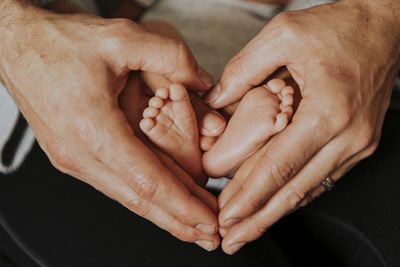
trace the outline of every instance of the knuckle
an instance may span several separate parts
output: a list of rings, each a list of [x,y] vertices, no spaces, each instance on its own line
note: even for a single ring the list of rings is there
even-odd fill
[[[372,148],[376,148],[378,144],[377,138],[375,137],[375,133],[371,126],[367,126],[359,132],[359,135],[356,142],[355,143],[355,148],[356,152],[358,152],[366,150],[372,146]]]
[[[288,181],[290,181],[292,177],[296,174],[296,167],[290,163],[286,162],[277,163],[274,161],[270,161],[272,162],[269,170],[269,175],[270,177],[277,186],[280,187],[284,186]]]
[[[334,130],[338,131],[342,131],[348,127],[351,124],[352,120],[351,112],[346,111],[346,110],[345,106],[341,106],[344,108],[340,111],[335,113],[333,117],[335,118],[335,128]]]
[[[128,19],[112,19],[105,29],[101,44],[106,51],[110,53],[116,53],[122,50],[126,44],[126,40],[138,33],[144,32],[137,24],[132,21]]]
[[[287,12],[282,12],[275,16],[273,20],[274,23],[283,26],[285,26],[291,23],[292,21],[292,17],[291,13]]]
[[[284,194],[284,200],[290,210],[292,210],[298,207],[301,202],[305,199],[306,195],[305,193],[296,188],[289,188]]]
[[[314,113],[307,114],[309,115],[305,118],[307,125],[311,128],[326,128],[326,126],[327,122],[325,114],[321,112],[314,112]]]
[[[334,134],[335,131],[332,131],[332,124],[328,118],[330,118],[330,115],[323,111],[319,111],[321,112],[312,112],[307,115],[308,116],[304,118],[306,125],[311,129],[316,129],[318,133],[323,134],[330,134],[328,133]]]
[[[370,145],[367,149],[367,151],[366,151],[368,156],[372,155],[378,148],[379,146],[380,140],[380,136],[377,137],[372,141]]]
[[[335,118],[334,121],[335,123],[333,124],[334,130],[338,131],[342,131],[349,127],[352,124],[354,116],[353,117],[354,111],[354,103],[351,103],[352,100],[347,95],[340,97],[340,94],[336,94],[336,101],[332,102],[330,107],[329,110],[331,111],[329,115],[329,118]]]
[[[140,176],[142,175],[137,175],[134,180],[134,186],[135,190],[139,196],[145,199],[149,200],[153,199],[156,193],[157,187],[157,185],[156,180],[148,177]]]
[[[49,158],[51,163],[54,167],[62,172],[67,173],[75,172],[79,170],[78,162],[76,160],[73,154],[69,149],[67,144],[64,144],[60,142],[54,142],[52,143],[47,145],[46,148]]]
[[[264,226],[260,226],[256,227],[256,236],[261,236],[265,234],[267,230],[267,227],[263,225]]]
[[[374,138],[369,144],[363,151],[362,158],[366,158],[372,155],[377,149],[379,145],[379,136],[378,138]]]
[[[282,36],[290,38],[296,36],[299,32],[296,26],[297,22],[297,18],[295,14],[290,12],[283,12],[274,17],[273,22],[275,26],[276,27],[277,27],[282,35]]]
[[[240,63],[242,62],[241,59],[242,58],[240,54],[239,54],[229,61],[225,68],[224,74],[231,78],[232,79],[237,80],[246,79],[246,72],[242,64]]]
[[[250,210],[258,210],[264,205],[266,200],[253,197],[252,192],[252,188],[249,188],[245,185],[240,188],[242,195],[243,193],[244,200],[247,206],[248,206],[252,209]]]
[[[185,78],[197,71],[198,65],[191,52],[188,46],[182,41],[171,38],[165,37],[160,37],[165,39],[163,42],[167,43],[171,47],[173,47],[173,53],[170,53],[175,56],[170,60],[171,68],[171,73],[168,74],[173,78],[171,79],[180,80],[185,80]]]
[[[183,42],[179,40],[171,39],[168,40],[170,41],[175,48],[176,50],[176,64],[181,65],[179,66],[185,65],[183,66],[188,66],[193,62],[191,54],[189,49],[187,45]]]
[[[150,207],[149,205],[149,201],[139,198],[135,196],[131,196],[133,197],[129,197],[127,201],[124,204],[127,208],[142,217],[146,217],[148,215]]]
[[[124,39],[119,35],[115,35],[104,39],[103,43],[103,47],[106,52],[106,54],[110,54],[111,55],[115,53],[119,53],[122,49],[124,44]]]
[[[77,143],[84,149],[97,157],[102,157],[106,150],[106,147],[102,138],[99,138],[100,134],[97,123],[93,121],[90,117],[81,116],[77,116],[72,123],[71,132],[73,136],[76,143]]]

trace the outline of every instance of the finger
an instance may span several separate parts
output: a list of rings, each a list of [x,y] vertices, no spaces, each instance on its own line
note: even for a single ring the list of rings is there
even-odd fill
[[[179,180],[185,185],[192,194],[207,204],[209,208],[213,210],[216,215],[219,211],[217,200],[215,196],[209,192],[204,188],[196,184],[192,178],[173,160],[164,153],[158,150],[157,151],[157,155],[164,164],[166,166],[170,169],[172,173],[174,173]]]
[[[126,181],[141,198],[149,201],[166,211],[183,224],[195,227],[199,225],[204,229],[208,227],[207,232],[211,234],[216,232],[218,224],[213,211],[205,204],[193,195],[160,161],[147,147],[134,136],[122,113],[115,112],[104,117],[102,121],[105,131],[97,134],[102,134],[102,142],[107,145],[102,146],[96,154],[101,162],[113,170]]]
[[[219,216],[220,226],[229,227],[230,222],[240,220],[252,214],[265,204],[265,202],[283,186],[324,146],[333,138],[332,133],[326,125],[321,125],[321,121],[316,115],[299,110],[293,119],[293,123],[289,125],[287,129],[275,140],[264,154],[259,160],[239,192],[233,196],[221,211]],[[310,128],[315,130],[310,134]]]
[[[343,144],[339,138],[332,141],[316,154],[302,170],[290,181],[277,192],[258,212],[243,220],[234,226],[232,226],[226,235],[223,242],[223,250],[230,254],[234,253],[244,244],[259,238],[266,230],[281,218],[293,210],[299,207],[299,205],[306,197],[308,192],[321,185],[322,181],[327,177],[350,157],[348,149]]]
[[[369,154],[365,154],[365,152],[362,152],[355,155],[345,162],[338,168],[326,177],[332,178],[331,179],[335,184],[340,179],[363,159]],[[321,185],[319,185],[308,193],[306,197],[298,206],[303,207],[307,205],[327,190]]]
[[[124,34],[115,39],[115,36],[108,41],[103,42],[105,58],[109,59],[113,70],[118,73],[133,70],[140,70],[159,74],[176,83],[181,83],[190,88],[200,90],[207,90],[212,86],[213,82],[212,77],[205,71],[199,67],[194,57],[185,43],[175,39],[144,31],[136,24],[128,20],[119,20],[122,22],[120,26],[121,30]]]
[[[199,130],[201,135],[209,137],[217,137],[222,134],[226,127],[226,121],[222,115],[217,111],[213,109],[206,105],[198,94],[191,92],[189,92],[190,101],[195,111],[197,121]]]
[[[245,95],[247,91],[259,85],[269,76],[273,73],[280,67],[287,64],[286,51],[283,51],[284,47],[274,39],[270,40],[267,42],[264,40],[265,36],[259,35],[254,39],[227,64],[218,83],[208,94],[205,99],[208,104],[214,108],[221,108],[230,104],[240,99]]]
[[[219,209],[223,209],[228,201],[235,195],[239,192],[243,185],[246,179],[250,174],[252,170],[255,166],[259,160],[276,137],[274,137],[266,144],[256,153],[249,158],[242,164],[234,175],[233,179],[228,183],[220,194],[218,199]]]
[[[187,242],[193,242],[205,249],[209,251],[216,249],[220,243],[218,236],[215,235],[211,236],[205,233],[200,229],[188,226],[177,220],[167,212],[160,208],[156,205],[149,201],[140,197],[128,184],[111,170],[98,161],[93,161],[89,166],[85,180],[93,181],[93,186],[102,192],[105,192],[110,198],[114,199],[136,214],[150,221],[159,227],[165,230],[180,240]],[[94,176],[90,175],[95,172]]]

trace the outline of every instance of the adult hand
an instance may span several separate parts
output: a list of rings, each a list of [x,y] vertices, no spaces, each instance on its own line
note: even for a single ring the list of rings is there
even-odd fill
[[[221,108],[239,99],[251,88],[258,85],[281,66],[286,66],[299,86],[303,97],[291,124],[264,149],[257,162],[247,174],[233,179],[232,184],[225,189],[219,199],[220,209],[219,220],[224,238],[222,245],[225,252],[232,254],[239,250],[244,244],[258,238],[273,224],[286,214],[316,197],[324,191],[321,182],[330,176],[335,182],[347,171],[358,162],[373,153],[378,144],[385,113],[389,104],[393,80],[399,67],[400,41],[400,5],[398,1],[344,0],[333,4],[320,6],[306,10],[278,15],[236,56],[228,63],[216,88],[208,95],[207,100],[213,108]]]
[[[191,183],[192,188],[186,187],[135,135],[118,105],[118,96],[124,87],[130,70],[143,70],[160,74],[175,82],[205,91],[212,82],[207,73],[200,71],[192,55],[184,44],[176,40],[149,33],[129,20],[109,20],[83,15],[59,15],[36,8],[23,1],[2,0],[0,7],[0,31],[1,35],[0,54],[0,75],[13,97],[34,131],[40,145],[57,168],[86,182],[139,215],[149,220],[184,241],[195,242],[207,250],[214,250],[219,244],[219,238],[216,233],[218,224],[216,216],[212,210],[192,193],[197,185]]]

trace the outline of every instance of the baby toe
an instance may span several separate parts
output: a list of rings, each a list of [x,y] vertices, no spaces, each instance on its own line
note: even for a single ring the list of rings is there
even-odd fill
[[[157,96],[153,97],[149,100],[149,106],[154,108],[159,109],[163,106],[164,102],[163,99]]]
[[[274,127],[276,132],[279,132],[286,128],[286,125],[287,127],[289,121],[288,114],[286,113],[279,113],[276,118],[276,121]]]
[[[169,89],[170,93],[170,96],[169,96],[172,101],[188,101],[189,99],[189,97],[186,89],[183,85],[179,84],[172,84]]]
[[[284,80],[280,79],[273,79],[269,81],[268,81],[265,87],[272,93],[277,94],[279,94],[286,85],[286,82]]]
[[[284,107],[287,106],[292,106],[293,104],[293,95],[289,94],[285,94],[287,95],[283,95],[282,100],[282,104]]]
[[[155,122],[151,119],[149,118],[145,118],[141,120],[139,125],[141,130],[146,133],[147,132],[148,132],[155,126]]]
[[[282,95],[294,95],[294,90],[292,86],[286,86],[282,89],[281,94]]]
[[[158,88],[156,91],[155,96],[159,97],[160,98],[165,100],[168,99],[169,95],[169,90],[166,88]]]
[[[160,110],[153,107],[147,107],[143,112],[143,117],[146,118],[152,118],[156,117],[159,114]]]
[[[291,118],[293,114],[293,107],[291,106],[284,106],[281,111],[282,113],[286,113],[287,114],[289,118]]]

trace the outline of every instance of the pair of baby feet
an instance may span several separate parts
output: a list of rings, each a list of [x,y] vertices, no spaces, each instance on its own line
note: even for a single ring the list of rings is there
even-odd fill
[[[189,94],[186,88],[178,83],[157,89],[154,96],[148,101],[148,105],[143,112],[143,117],[140,123],[140,128],[152,142],[172,158],[189,174],[197,181],[205,181],[207,176],[216,177],[222,177],[234,172],[241,164],[245,160],[260,149],[272,136],[285,129],[291,119],[293,112],[294,89],[282,79],[272,79],[263,86],[254,88],[245,95],[237,106],[226,127],[224,123],[220,123],[219,128],[210,135],[204,135],[199,129],[203,129],[202,124],[211,124],[207,120],[207,116],[203,116],[203,121],[198,125],[195,112],[197,105],[205,105],[201,101],[200,97],[192,93]]]

